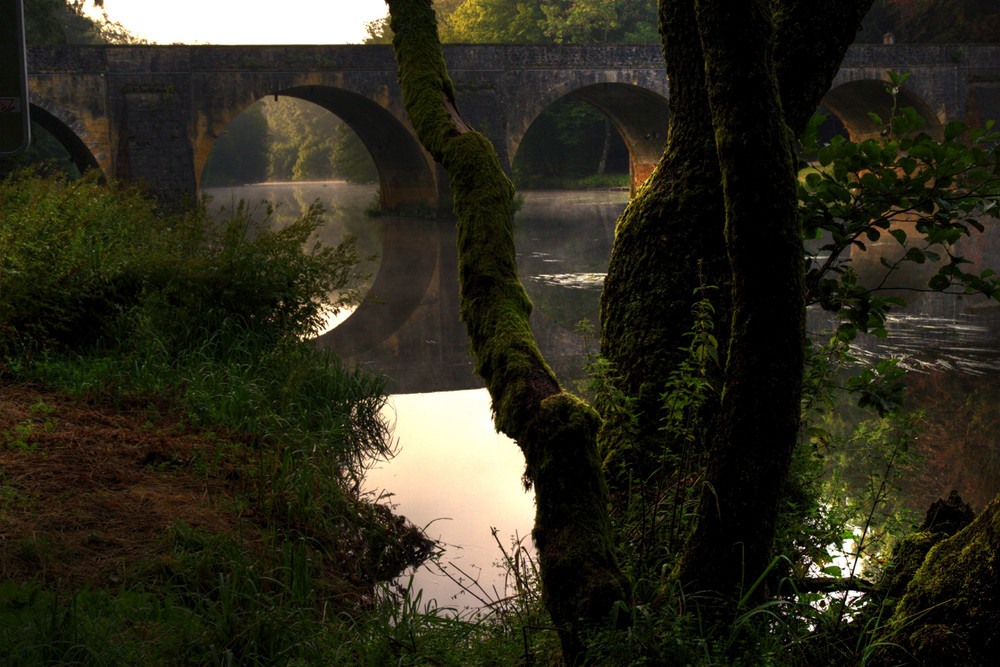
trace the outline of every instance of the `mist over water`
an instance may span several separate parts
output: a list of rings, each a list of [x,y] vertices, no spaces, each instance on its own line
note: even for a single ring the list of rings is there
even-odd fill
[[[358,255],[362,258],[361,269],[372,277],[362,286],[363,291],[369,287],[379,269],[381,250],[381,222],[379,218],[366,215],[366,209],[371,206],[378,196],[378,185],[349,183],[342,181],[319,181],[315,182],[276,182],[202,189],[202,193],[212,198],[206,209],[217,219],[223,219],[233,211],[241,200],[255,211],[254,220],[264,220],[268,203],[274,209],[269,219],[273,228],[288,224],[305,214],[314,201],[320,203],[325,211],[326,222],[317,230],[316,239],[329,246],[335,246],[349,236],[355,237]]]
[[[495,526],[505,547],[512,535],[528,536],[533,522],[533,498],[522,487],[523,460],[514,442],[494,432],[486,390],[432,391],[421,389],[420,378],[432,375],[423,368],[407,380],[406,393],[392,396],[390,408],[399,448],[398,457],[371,470],[365,488],[376,493],[390,493],[398,511],[444,544],[441,562],[458,566],[450,571],[461,579],[478,578],[484,589],[502,594],[501,571],[492,565],[501,556],[490,529]],[[887,338],[859,337],[851,353],[862,362],[897,355],[910,373],[908,408],[926,408],[925,429],[919,443],[925,459],[919,479],[907,482],[906,504],[919,511],[954,487],[978,509],[1000,489],[1000,307],[975,298],[911,291],[902,286],[909,305],[889,316]],[[531,322],[540,346],[570,391],[581,376],[586,340],[575,330],[582,319],[596,327],[599,319],[599,300],[614,235],[614,224],[629,199],[627,190],[528,191],[514,221],[519,273],[534,306]],[[383,224],[397,224],[393,219],[368,218],[364,213],[376,194],[376,187],[334,182],[267,184],[210,190],[216,206],[265,199],[278,204],[276,221],[290,220],[318,197],[330,214],[320,236],[325,243],[337,243],[348,234],[357,235],[360,255],[381,254]],[[476,607],[480,603],[433,568],[415,574],[415,585],[443,606]],[[809,311],[809,329],[815,340],[823,340],[838,323],[818,308]],[[457,376],[474,386],[467,344],[462,343]],[[997,228],[990,228],[973,257],[991,259]],[[454,239],[443,239],[442,252],[454,248]],[[446,277],[441,284],[457,287],[456,277]],[[413,225],[424,236],[434,226]],[[409,353],[400,349],[397,357],[405,364]],[[386,267],[405,276],[406,267]],[[380,267],[378,259],[369,270],[374,275]]]

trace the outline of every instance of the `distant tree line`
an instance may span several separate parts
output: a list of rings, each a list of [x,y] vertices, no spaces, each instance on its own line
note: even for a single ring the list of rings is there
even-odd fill
[[[84,13],[85,0],[23,0],[26,43],[30,45],[91,44],[119,44],[146,43],[145,39],[135,35],[119,23],[111,21],[103,9],[103,0],[93,0],[92,5],[102,9],[102,18],[96,21]]]
[[[657,0],[560,0],[544,2],[534,2],[523,0],[437,0],[434,4],[438,19],[441,40],[448,43],[653,43],[657,41]],[[368,23],[369,43],[389,43],[392,35],[387,17]]]
[[[356,134],[334,114],[314,104],[293,97],[280,97],[276,100],[265,98],[252,105],[231,121],[217,139],[203,172],[202,186],[211,187],[269,181],[345,180],[351,182],[376,182],[379,178],[372,158]]]
[[[438,19],[441,41],[448,43],[592,43],[598,42],[657,43],[657,0],[554,0],[535,2],[524,0],[435,0],[434,6]],[[886,33],[892,33],[896,43],[1000,43],[1000,14],[996,0],[876,0],[866,16],[856,42],[881,43]],[[387,17],[368,23],[369,43],[389,43],[392,35]]]
[[[865,18],[857,42],[882,42],[886,34],[891,33],[894,41],[900,43],[1000,43],[1000,8],[996,0],[876,0],[871,10]]]

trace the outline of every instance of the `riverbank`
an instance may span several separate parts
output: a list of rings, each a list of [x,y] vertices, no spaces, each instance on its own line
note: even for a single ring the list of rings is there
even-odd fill
[[[175,554],[177,534],[201,534],[206,541],[225,540],[259,560],[289,526],[267,514],[268,481],[274,481],[270,471],[259,468],[273,452],[238,435],[189,425],[178,411],[166,403],[87,401],[33,385],[0,385],[0,526],[0,580],[52,590],[131,587],[156,579]],[[345,488],[334,502],[342,511],[338,535],[297,530],[295,537],[312,542],[310,561],[341,605],[358,604],[373,597],[377,584],[422,561],[432,548],[420,532],[388,508]]]
[[[325,656],[330,645],[359,639],[354,620],[383,603],[398,603],[389,581],[430,556],[434,545],[389,507],[344,486],[338,496],[324,495],[325,522],[308,522],[299,503],[307,491],[277,476],[273,458],[285,455],[275,447],[220,430],[190,426],[170,403],[87,400],[29,385],[0,386],[0,636],[1,665],[49,664],[52,659],[75,664],[201,664],[229,659],[238,664],[280,664],[295,658],[308,661]]]

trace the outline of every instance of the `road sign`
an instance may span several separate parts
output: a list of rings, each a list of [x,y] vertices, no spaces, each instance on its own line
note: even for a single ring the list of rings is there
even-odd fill
[[[30,141],[29,109],[25,53],[22,0],[0,0],[0,156],[17,155],[26,149]]]

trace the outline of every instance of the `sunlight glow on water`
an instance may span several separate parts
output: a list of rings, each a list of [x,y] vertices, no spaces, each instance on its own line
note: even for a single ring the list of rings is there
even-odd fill
[[[523,456],[513,441],[493,429],[489,397],[485,389],[473,390],[391,396],[389,408],[398,440],[398,455],[390,461],[378,465],[366,476],[365,489],[374,493],[391,492],[396,511],[424,529],[429,537],[441,541],[445,549],[441,562],[446,567],[450,564],[477,578],[484,589],[502,591],[502,571],[493,565],[501,555],[490,529],[497,528],[499,538],[506,548],[514,534],[525,538],[522,544],[530,546],[530,532],[534,518],[533,492],[525,492],[520,480],[524,470]],[[441,607],[477,607],[479,603],[442,574],[425,566],[414,574],[414,586],[424,591],[423,599],[435,598]]]

